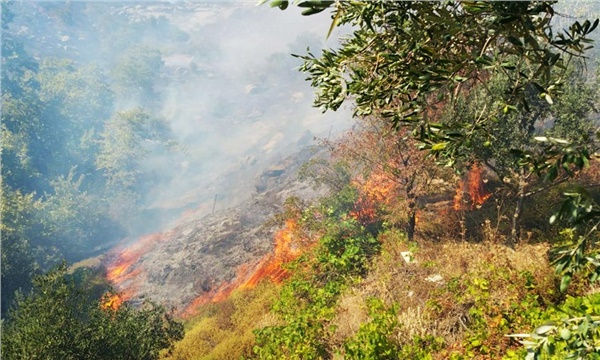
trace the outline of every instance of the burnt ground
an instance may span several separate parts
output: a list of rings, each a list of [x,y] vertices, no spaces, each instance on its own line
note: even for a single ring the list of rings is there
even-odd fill
[[[317,155],[314,149],[307,148],[262,171],[261,175],[254,180],[254,192],[240,205],[199,217],[189,215],[168,231],[163,233],[161,240],[144,246],[145,253],[125,272],[131,277],[116,286],[117,290],[133,295],[131,300],[135,303],[143,299],[147,299],[182,310],[197,297],[235,278],[237,269],[244,264],[254,264],[273,249],[273,236],[277,228],[272,222],[266,223],[282,210],[282,205],[286,198],[293,195],[308,200],[313,199],[323,194],[323,190],[317,191],[307,182],[299,181],[297,175],[301,165]],[[106,256],[105,264],[115,260],[116,254]]]

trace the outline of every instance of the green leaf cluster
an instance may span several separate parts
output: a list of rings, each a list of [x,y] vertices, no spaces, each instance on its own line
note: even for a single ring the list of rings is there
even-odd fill
[[[552,319],[537,327],[531,334],[522,334],[510,335],[519,339],[528,350],[526,359],[548,359],[552,358],[571,359],[598,359],[600,348],[600,294],[595,293],[582,297],[569,297],[563,305],[549,309],[544,316]]]
[[[347,195],[357,193],[350,191],[340,191],[340,199],[335,193],[331,198],[324,200],[322,206],[307,209],[302,218],[305,225],[315,231],[317,224],[314,219],[317,218],[321,234],[315,246],[290,265],[290,269],[294,271],[292,278],[284,285],[279,298],[273,306],[273,311],[281,317],[283,324],[255,330],[256,342],[254,353],[260,358],[315,359],[329,357],[333,351],[326,340],[333,335],[335,328],[332,323],[338,298],[347,287],[365,275],[370,258],[379,251],[380,243],[370,233],[347,214],[353,201],[348,200]],[[345,208],[339,204],[346,204]]]
[[[373,298],[368,301],[369,316],[371,317],[371,321],[362,325],[356,335],[344,343],[344,347],[346,355],[354,359],[397,359],[400,346],[394,338],[394,333],[401,330],[397,315],[397,306],[386,307],[380,299]]]
[[[55,359],[158,359],[161,350],[170,348],[174,342],[183,338],[183,326],[161,307],[151,304],[145,304],[138,310],[124,303],[116,310],[102,307],[102,302],[83,281],[77,282],[74,277],[68,275],[64,264],[46,274],[36,277],[33,282],[34,289],[28,296],[18,295],[15,305],[10,311],[7,318],[2,324],[2,349],[3,359],[31,359],[36,358]]]

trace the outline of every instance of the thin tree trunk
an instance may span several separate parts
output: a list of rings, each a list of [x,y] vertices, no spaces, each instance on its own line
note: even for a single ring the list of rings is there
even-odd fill
[[[413,202],[412,206],[409,211],[409,217],[406,231],[408,240],[411,241],[414,239],[414,235],[416,226],[416,205],[415,207]]]
[[[412,241],[414,238],[416,223],[416,213],[417,209],[416,204],[416,197],[413,192],[414,178],[407,182],[405,193],[408,201],[407,207],[408,205],[408,211],[409,217],[407,226],[406,231],[408,240]]]
[[[518,186],[517,202],[516,204],[515,209],[512,220],[511,236],[510,234],[508,245],[513,248],[520,241],[521,235],[521,230],[520,225],[523,207],[525,196],[526,198],[526,182],[523,169],[522,168],[519,175]]]

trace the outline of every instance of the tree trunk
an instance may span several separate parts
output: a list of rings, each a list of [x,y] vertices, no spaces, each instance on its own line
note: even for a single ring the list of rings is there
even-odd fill
[[[514,248],[516,244],[520,241],[521,236],[521,232],[520,225],[522,213],[526,190],[526,182],[523,169],[522,168],[519,175],[518,184],[518,189],[517,200],[512,220],[512,225],[511,232],[508,243],[510,247]]]
[[[414,239],[414,235],[416,226],[416,210],[417,212],[416,200],[417,200],[415,195],[413,192],[413,188],[415,179],[413,178],[408,179],[406,186],[405,194],[408,201],[407,208],[408,206],[408,214],[409,216],[406,231],[408,240],[411,241]]]
[[[412,241],[414,239],[415,235],[415,228],[417,224],[417,213],[416,208],[413,207],[409,212],[408,217],[408,224],[406,227],[406,236],[408,237],[408,241]]]

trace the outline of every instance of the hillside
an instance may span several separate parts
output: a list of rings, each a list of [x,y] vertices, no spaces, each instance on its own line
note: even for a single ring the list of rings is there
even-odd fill
[[[263,6],[245,3],[2,2],[2,53],[1,306],[2,358],[15,359],[597,359],[600,353],[600,231],[600,77],[597,48],[600,9],[597,2],[384,1],[267,0]]]
[[[419,359],[597,358],[598,351],[599,297],[595,283],[598,277],[598,164],[597,79],[580,65],[551,67],[560,57],[585,52],[578,42],[592,43],[586,36],[598,26],[598,20],[576,23],[554,40],[549,20],[555,12],[544,4],[534,8],[525,3],[338,3],[320,1],[300,4],[310,14],[333,8],[336,25],[351,24],[359,28],[343,40],[339,50],[325,51],[321,56],[305,55],[302,68],[317,91],[315,105],[334,112],[345,100],[353,103],[358,124],[340,140],[323,142],[333,155],[331,163],[313,163],[312,177],[316,185],[326,184],[332,192],[317,202],[290,201],[284,215],[287,231],[303,254],[285,265],[289,277],[280,285],[266,281],[253,291],[241,286],[227,298],[199,307],[199,314],[189,321],[186,336],[166,358]],[[527,37],[516,23],[529,28],[538,38]],[[566,54],[554,49],[552,45],[572,46]],[[284,10],[288,3],[271,2]],[[480,56],[473,61],[473,47]]]
[[[436,185],[451,184],[433,196],[425,192],[419,204],[414,238],[409,241],[403,229],[408,223],[405,202],[392,194],[402,193],[402,185],[390,185],[386,178],[371,171],[366,179],[327,173],[331,194],[311,204],[290,200],[282,216],[286,219],[289,238],[302,255],[282,267],[288,272],[282,284],[265,276],[256,288],[246,287],[240,282],[231,283],[229,296],[215,298],[197,307],[195,316],[187,317],[186,336],[165,359],[183,359],[270,358],[421,358],[444,359],[452,358],[523,359],[527,349],[509,334],[529,334],[538,326],[556,317],[558,309],[584,303],[590,316],[597,316],[598,295],[583,276],[576,277],[566,293],[559,290],[561,278],[548,259],[549,249],[562,237],[555,227],[539,226],[546,222],[539,204],[548,204],[548,212],[561,188],[528,200],[523,223],[525,237],[513,248],[506,246],[510,230],[509,208],[510,200],[504,197],[502,189],[493,187],[493,179],[476,170],[462,177],[442,173]],[[579,183],[598,184],[598,164],[578,178]],[[360,163],[351,163],[337,170],[360,169]],[[312,174],[323,182],[322,170],[318,166]],[[479,186],[472,186],[476,175]],[[347,138],[338,143],[343,146]]]

